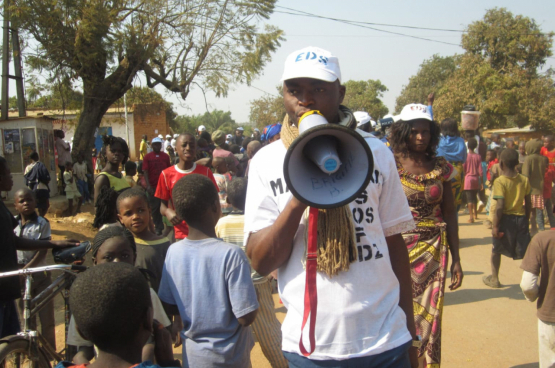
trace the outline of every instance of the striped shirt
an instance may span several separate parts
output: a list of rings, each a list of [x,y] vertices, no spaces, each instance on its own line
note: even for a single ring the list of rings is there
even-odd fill
[[[246,251],[244,244],[244,212],[234,211],[228,215],[219,219],[215,229],[216,231],[216,236],[226,242],[239,246],[244,251]],[[251,266],[251,278],[254,284],[266,282],[267,278],[257,273]]]

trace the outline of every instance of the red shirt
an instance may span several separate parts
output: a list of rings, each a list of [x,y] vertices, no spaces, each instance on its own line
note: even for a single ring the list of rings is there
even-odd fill
[[[496,158],[488,163],[487,170],[487,180],[490,181],[491,181],[491,167],[495,164],[499,162],[500,161]]]
[[[189,174],[199,174],[207,176],[214,184],[218,191],[218,186],[211,170],[204,166],[195,163],[192,168],[192,169],[184,171],[179,169],[176,165],[163,170],[160,176],[155,194],[155,197],[159,198],[162,200],[168,201],[169,206],[173,209],[172,194],[173,189],[178,180]],[[188,235],[188,227],[185,221],[182,221],[179,225],[174,226],[175,236],[176,239],[185,239]]]
[[[142,167],[143,171],[147,172],[150,185],[153,189],[156,189],[159,179],[161,172],[171,166],[170,161],[169,155],[163,152],[155,153],[156,152],[151,152],[144,156]]]
[[[549,163],[548,170],[548,171],[552,171],[555,170],[555,149],[551,151],[549,151],[546,147],[542,147],[540,153],[542,155],[548,158]]]
[[[544,199],[549,199],[551,198],[552,190],[552,184],[555,179],[555,170],[546,170],[544,178],[544,180],[543,195]]]

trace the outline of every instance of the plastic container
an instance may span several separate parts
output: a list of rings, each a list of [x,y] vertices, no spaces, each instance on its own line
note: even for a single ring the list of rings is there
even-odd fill
[[[463,130],[474,130],[478,129],[480,112],[478,111],[461,111],[461,125]]]

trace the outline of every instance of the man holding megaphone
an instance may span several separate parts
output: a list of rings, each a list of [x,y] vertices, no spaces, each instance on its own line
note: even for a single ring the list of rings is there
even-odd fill
[[[415,227],[398,175],[393,155],[385,145],[370,134],[356,129],[357,123],[351,111],[341,104],[345,95],[345,86],[340,85],[341,75],[338,59],[329,52],[315,47],[309,47],[290,54],[286,61],[282,80],[286,114],[281,132],[281,139],[261,149],[251,161],[245,215],[245,243],[254,269],[265,275],[277,269],[280,296],[288,311],[282,327],[283,336],[282,349],[291,367],[355,367],[404,368],[417,366],[416,349],[410,348],[419,344],[415,331],[408,253],[401,233]]]

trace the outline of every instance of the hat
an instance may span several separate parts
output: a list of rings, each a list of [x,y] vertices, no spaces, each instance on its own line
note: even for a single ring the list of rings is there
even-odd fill
[[[225,135],[222,131],[218,130],[217,130],[213,132],[211,137],[212,139],[212,140],[216,146],[220,146],[225,143],[225,139],[226,139]]]
[[[179,133],[178,135],[177,133],[173,135],[173,138],[178,138],[179,137]]]
[[[376,121],[372,120],[370,120],[371,126],[374,127],[377,125]]]
[[[156,143],[162,143],[162,139],[160,137],[157,137],[153,138],[151,143],[153,144]]]
[[[261,136],[261,140],[264,141],[268,140],[281,132],[282,124],[278,123],[266,126],[263,130],[263,134]]]
[[[259,132],[261,131],[257,128],[254,128],[254,131]]]
[[[240,131],[244,131],[244,128],[240,126],[241,127],[237,127],[236,130]]]
[[[158,137],[159,138],[163,140],[164,136],[163,138],[162,134],[159,134]]]
[[[321,80],[328,82],[333,82],[336,80],[341,80],[341,74],[338,59],[328,51],[315,47],[309,47],[290,53],[285,62],[284,71],[281,80],[282,82],[290,79],[299,78],[309,78]]]
[[[204,125],[200,125],[197,130],[202,132],[203,131],[207,130],[206,129]]]
[[[172,137],[169,133],[168,135],[167,133],[166,138],[172,138]]]
[[[422,119],[433,121],[432,117],[428,110],[426,105],[421,104],[409,104],[404,107],[401,112],[399,116],[401,120],[406,121]]]
[[[231,134],[227,134],[226,137],[226,139],[231,139],[232,137],[232,135]]]
[[[367,112],[363,111],[357,111],[353,113],[353,115],[357,122],[357,127],[359,127],[371,121],[371,117]]]

